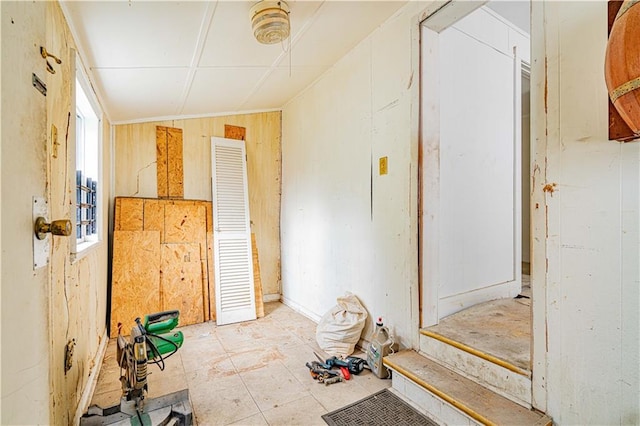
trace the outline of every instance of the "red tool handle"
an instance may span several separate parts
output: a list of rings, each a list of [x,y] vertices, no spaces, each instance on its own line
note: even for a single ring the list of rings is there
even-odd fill
[[[340,370],[342,374],[343,375],[345,380],[349,380],[350,378],[350,373],[348,369],[349,368],[344,367],[340,367]]]

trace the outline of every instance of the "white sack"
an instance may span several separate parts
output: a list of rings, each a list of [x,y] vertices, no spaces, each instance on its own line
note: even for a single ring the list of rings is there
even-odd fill
[[[316,336],[317,342],[322,349],[331,356],[345,357],[351,355],[354,351],[355,346],[359,340],[368,314],[356,296],[348,292],[345,295],[337,299],[337,305],[325,314],[321,319],[317,327]]]

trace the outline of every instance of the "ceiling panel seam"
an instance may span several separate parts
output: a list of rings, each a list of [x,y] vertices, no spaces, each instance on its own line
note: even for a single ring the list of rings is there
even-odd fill
[[[318,18],[322,9],[326,2],[322,1],[309,19],[305,23],[302,28],[298,31],[291,41],[288,51],[283,50],[280,54],[274,61],[270,67],[256,83],[249,93],[241,103],[239,109],[242,109],[249,101],[262,87],[264,83],[280,64],[287,54],[291,55],[293,49],[302,37],[309,29]]]
[[[208,3],[207,8],[203,17],[196,44],[183,90],[176,111],[176,115],[180,115],[184,110],[193,82],[204,48],[209,31],[218,6],[218,2],[217,0],[213,3]]]

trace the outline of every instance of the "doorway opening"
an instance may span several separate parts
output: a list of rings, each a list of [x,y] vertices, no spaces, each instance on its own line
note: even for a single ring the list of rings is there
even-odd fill
[[[518,390],[508,389],[510,377],[505,378],[506,396],[525,406],[531,406],[532,297],[530,284],[531,240],[530,202],[531,152],[529,117],[530,39],[528,2],[489,2],[486,6],[458,5],[452,7],[468,7],[466,11],[443,8],[425,20],[421,26],[421,249],[421,349],[424,353],[422,337],[435,338],[489,360],[518,375]],[[443,350],[438,356],[458,356]]]

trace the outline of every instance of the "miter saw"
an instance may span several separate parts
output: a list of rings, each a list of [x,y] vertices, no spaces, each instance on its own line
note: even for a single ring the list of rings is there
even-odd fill
[[[192,412],[187,389],[157,398],[147,398],[148,388],[148,365],[155,364],[163,371],[165,366],[164,360],[176,353],[183,343],[184,337],[181,331],[171,331],[178,325],[179,310],[156,313],[145,316],[144,323],[137,317],[128,339],[121,334],[121,324],[119,324],[117,342],[117,361],[120,367],[122,395],[119,405],[104,409],[93,405],[81,419],[81,425],[187,425],[192,425]]]

